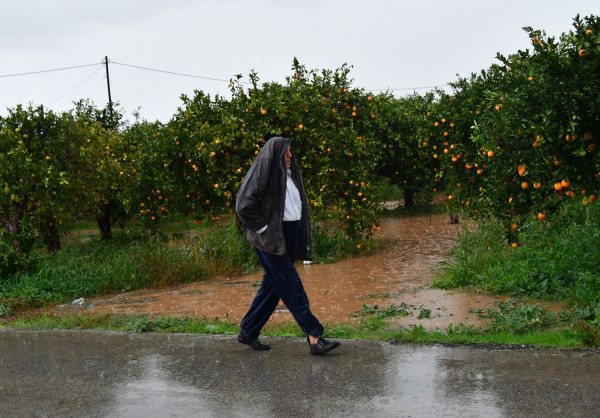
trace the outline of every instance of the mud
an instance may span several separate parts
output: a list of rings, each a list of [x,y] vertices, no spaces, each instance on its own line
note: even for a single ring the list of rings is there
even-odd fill
[[[450,257],[450,250],[463,226],[449,224],[447,214],[405,218],[387,218],[381,221],[381,231],[377,232],[374,239],[386,238],[391,242],[385,250],[375,255],[349,259],[326,265],[297,263],[297,268],[301,276],[314,313],[320,320],[331,324],[356,323],[362,319],[356,314],[363,310],[363,306],[385,308],[402,305],[409,315],[395,318],[391,321],[400,326],[422,325],[426,329],[446,328],[449,324],[483,325],[485,320],[479,314],[496,307],[495,303],[507,299],[473,293],[430,288],[440,263]],[[155,290],[139,290],[101,298],[88,299],[83,306],[64,305],[54,308],[57,313],[79,311],[87,313],[140,314],[183,317],[201,317],[211,319],[225,319],[239,322],[244,315],[262,279],[262,273],[233,277],[221,277],[211,281],[193,283]],[[291,314],[280,304],[270,322],[294,321]],[[428,311],[428,317],[419,318],[420,313]],[[560,310],[563,306],[550,306],[554,310]]]

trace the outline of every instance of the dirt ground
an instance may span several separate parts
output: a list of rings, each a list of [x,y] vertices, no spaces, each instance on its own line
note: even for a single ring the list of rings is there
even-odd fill
[[[312,311],[322,322],[332,324],[357,324],[361,318],[355,314],[365,310],[363,306],[385,308],[402,305],[409,315],[394,317],[391,321],[399,326],[421,325],[427,329],[439,329],[458,324],[481,326],[486,322],[479,315],[506,298],[453,290],[433,289],[431,285],[441,262],[448,260],[451,248],[464,225],[449,225],[447,214],[406,218],[386,218],[381,221],[381,230],[373,239],[386,238],[391,241],[385,250],[375,255],[342,260],[334,264],[296,264],[309,298]],[[105,297],[88,299],[82,305],[60,305],[52,309],[56,314],[78,312],[86,314],[147,314],[157,316],[196,317],[241,321],[263,277],[261,272],[249,275],[232,277],[220,277],[210,281],[196,282],[168,288],[138,290]],[[284,305],[280,305],[269,322],[294,321]],[[557,311],[565,307],[546,303],[539,303]],[[429,316],[419,319],[419,314],[430,311]]]

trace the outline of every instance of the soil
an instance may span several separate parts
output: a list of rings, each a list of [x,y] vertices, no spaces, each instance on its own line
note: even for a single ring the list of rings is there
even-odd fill
[[[451,248],[462,228],[463,224],[449,224],[447,215],[438,214],[406,218],[386,218],[381,221],[381,230],[375,234],[374,239],[386,239],[390,241],[385,250],[374,255],[343,260],[333,264],[312,264],[296,263],[310,301],[312,312],[325,324],[357,324],[362,318],[356,314],[364,311],[364,305],[372,309],[375,305],[382,309],[402,305],[409,315],[392,317],[391,321],[399,326],[421,325],[426,329],[440,329],[459,324],[479,326],[485,325],[486,319],[479,316],[490,308],[496,308],[496,302],[503,302],[507,298],[454,290],[442,290],[431,287],[441,263],[449,259]],[[52,309],[56,314],[78,312],[89,314],[146,314],[157,316],[195,317],[241,321],[262,279],[262,272],[234,277],[219,277],[210,281],[196,282],[168,288],[138,290],[105,297],[89,299],[82,305],[61,305]],[[269,322],[276,323],[294,320],[284,305],[280,305]],[[534,304],[543,305],[556,312],[566,307],[561,305],[553,305],[548,302],[525,301]],[[428,317],[418,318],[429,312]]]

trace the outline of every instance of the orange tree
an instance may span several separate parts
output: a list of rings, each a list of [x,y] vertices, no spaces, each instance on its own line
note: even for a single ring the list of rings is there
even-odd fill
[[[32,247],[23,245],[19,234],[23,221],[37,230],[50,252],[60,249],[60,232],[66,225],[84,214],[89,207],[89,203],[97,198],[98,189],[95,168],[101,169],[106,160],[99,152],[106,139],[106,131],[99,123],[78,120],[69,112],[58,114],[38,108],[18,106],[9,110],[8,116],[0,119],[0,222],[17,250],[27,253]]]
[[[183,104],[159,136],[162,149],[165,152],[159,162],[167,175],[171,176],[172,185],[163,184],[163,190],[167,187],[172,188],[173,199],[169,198],[176,209],[194,218],[198,223],[207,217],[215,219],[221,214],[233,210],[232,197],[236,182],[242,171],[241,166],[246,164],[241,160],[253,145],[248,140],[244,140],[243,127],[238,121],[234,113],[230,112],[230,104],[219,97],[213,98],[197,90],[193,98],[182,96]]]
[[[398,99],[388,94],[380,94],[373,99],[377,110],[377,118],[373,121],[372,128],[374,139],[381,153],[378,163],[377,174],[403,189],[405,206],[412,206],[415,202],[415,198],[421,202],[429,203],[432,198],[432,192],[438,189],[436,185],[437,180],[436,175],[440,162],[430,154],[430,133],[428,129],[428,111],[433,102],[433,94],[428,94],[423,96],[415,94]]]
[[[294,74],[288,78],[286,93],[289,125],[283,126],[284,131],[289,127],[295,139],[309,199],[317,216],[324,216],[340,221],[349,236],[354,237],[364,233],[370,234],[377,222],[376,210],[380,200],[375,187],[375,169],[383,151],[376,140],[373,130],[373,123],[377,119],[376,108],[371,97],[361,89],[351,88],[352,81],[349,77],[350,68],[345,65],[333,71],[307,70],[295,60],[292,70]]]
[[[176,211],[175,199],[179,196],[175,174],[172,168],[180,158],[176,141],[170,136],[162,123],[142,120],[136,120],[133,124],[126,126],[122,133],[122,141],[119,148],[123,158],[123,167],[128,170],[124,172],[126,184],[130,187],[125,193],[117,193],[117,199],[123,211],[123,218],[135,217],[139,225],[149,228],[155,228],[163,218]]]
[[[478,117],[485,102],[484,97],[485,84],[478,82],[478,76],[473,75],[470,79],[461,79],[452,85],[455,93],[451,95],[438,91],[440,98],[430,106],[427,112],[427,123],[428,137],[423,143],[433,160],[438,161],[439,169],[436,173],[436,183],[442,185],[447,192],[447,202],[448,210],[452,212],[464,211],[471,215],[478,213],[493,196],[487,194],[484,179],[488,169],[487,160],[480,160],[479,155],[482,151],[480,146],[472,139],[472,131]],[[476,205],[471,204],[476,201]]]
[[[86,179],[87,184],[83,188],[93,187],[95,192],[91,200],[86,201],[87,206],[86,210],[79,213],[79,217],[86,215],[94,216],[103,238],[107,239],[111,238],[111,225],[115,222],[123,227],[126,220],[130,217],[131,193],[134,187],[137,176],[137,171],[133,164],[138,148],[137,144],[133,144],[120,133],[122,115],[118,110],[107,107],[100,109],[96,108],[92,102],[82,100],[75,104],[74,115],[76,126],[89,126],[89,133],[84,131],[77,133],[84,136],[89,149],[82,151],[82,155],[86,157],[90,175],[94,179]],[[80,195],[73,198],[80,201]]]
[[[600,25],[597,18],[593,16],[582,20],[578,16],[574,22],[574,31],[562,35],[559,40],[548,38],[542,32],[526,28],[532,42],[532,50],[522,51],[507,57],[498,55],[499,63],[467,80],[458,80],[453,95],[443,96],[434,108],[439,115],[453,121],[458,131],[446,131],[450,140],[444,142],[441,128],[436,134],[438,145],[458,143],[461,164],[452,164],[453,159],[445,160],[443,170],[449,181],[449,194],[459,204],[470,205],[470,210],[494,214],[516,229],[530,216],[538,216],[542,219],[556,211],[567,199],[580,198],[583,202],[594,201],[599,187],[597,143],[600,103],[597,92],[600,87],[599,66],[600,39],[597,35]],[[457,156],[448,149],[448,154]]]
[[[372,175],[379,153],[370,137],[370,123],[376,116],[369,110],[371,103],[362,91],[350,88],[349,69],[345,66],[335,71],[308,71],[295,60],[293,67],[293,75],[287,78],[285,85],[274,83],[259,84],[257,73],[250,73],[250,85],[245,88],[240,75],[231,81],[232,98],[229,102],[219,97],[213,98],[197,91],[194,98],[183,97],[184,104],[168,125],[169,135],[181,150],[164,161],[172,168],[181,192],[181,208],[199,220],[206,216],[214,219],[221,213],[232,212],[234,197],[248,168],[266,140],[275,135],[295,138],[294,148],[303,172],[304,181],[313,211],[317,216],[335,217],[343,223],[349,236],[355,236],[371,230],[376,220],[375,211],[377,200],[373,193]]]

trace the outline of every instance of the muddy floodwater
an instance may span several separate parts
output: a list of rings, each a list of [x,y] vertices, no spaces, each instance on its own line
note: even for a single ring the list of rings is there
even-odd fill
[[[374,255],[343,260],[333,264],[305,264],[298,261],[297,266],[311,303],[311,309],[320,320],[331,324],[356,323],[361,319],[354,314],[362,310],[363,306],[385,308],[402,305],[409,315],[392,318],[393,323],[403,326],[421,325],[427,329],[444,328],[451,324],[482,325],[484,320],[477,313],[496,307],[495,302],[507,299],[473,293],[435,289],[430,287],[440,263],[450,257],[450,251],[463,225],[449,224],[447,214],[403,218],[386,218],[381,221],[381,231],[376,233],[374,239],[387,238],[391,242],[384,250]],[[262,271],[250,275],[222,277],[209,281],[198,282],[167,288],[126,292],[108,297],[89,299],[81,307],[61,306],[56,308],[57,312],[83,311],[87,313],[141,314],[183,317],[202,317],[210,319],[225,319],[239,322],[248,308],[262,278]],[[284,305],[280,305],[271,319],[272,322],[294,321]],[[553,311],[562,307],[553,306]]]

